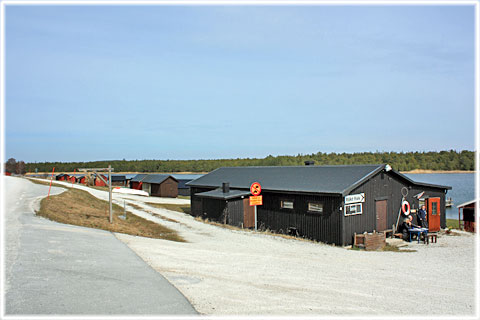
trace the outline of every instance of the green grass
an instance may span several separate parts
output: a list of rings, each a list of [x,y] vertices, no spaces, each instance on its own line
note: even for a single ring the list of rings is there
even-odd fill
[[[449,229],[459,229],[459,223],[458,219],[446,219],[446,224]]]

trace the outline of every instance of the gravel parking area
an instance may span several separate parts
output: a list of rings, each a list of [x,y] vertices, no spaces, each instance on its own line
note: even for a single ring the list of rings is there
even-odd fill
[[[172,212],[168,216],[177,220],[178,231],[189,243],[177,243],[118,234],[116,235],[180,290],[201,314],[226,315],[351,315],[416,316],[449,315],[472,316],[476,313],[475,284],[475,236],[461,231],[455,235],[440,235],[436,244],[410,243],[406,248],[416,252],[369,252],[352,250],[318,243],[288,239],[249,231],[231,230],[202,223],[180,213]],[[149,209],[152,213],[158,210],[162,215],[168,215],[167,210]]]

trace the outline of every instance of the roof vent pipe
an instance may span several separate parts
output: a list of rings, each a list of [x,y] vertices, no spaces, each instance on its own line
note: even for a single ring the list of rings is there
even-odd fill
[[[222,182],[222,192],[225,193],[229,193],[230,189],[229,183],[224,182],[223,184]]]
[[[315,161],[309,160],[305,161],[304,162],[305,166],[311,166],[315,164]]]

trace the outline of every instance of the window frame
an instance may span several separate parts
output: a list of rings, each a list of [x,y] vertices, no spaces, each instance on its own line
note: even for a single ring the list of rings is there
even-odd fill
[[[350,216],[359,215],[363,214],[363,203],[360,202],[360,203],[345,204],[344,207],[344,215],[346,216]],[[357,207],[355,206],[360,206],[360,212],[351,213],[347,214],[347,207]]]
[[[285,210],[293,210],[295,205],[293,199],[280,199],[280,209]],[[283,206],[284,202],[288,202],[292,203],[292,207],[290,208],[288,208]]]
[[[323,202],[315,201],[308,201],[307,204],[307,212],[312,213],[319,214],[323,214],[324,212],[324,204]],[[311,210],[310,207],[311,204],[318,205],[322,206],[321,207],[321,211],[317,210]]]

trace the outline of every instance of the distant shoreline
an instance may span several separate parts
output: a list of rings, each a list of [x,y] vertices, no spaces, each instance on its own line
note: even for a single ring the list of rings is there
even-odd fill
[[[475,171],[459,170],[450,170],[452,171],[446,170],[438,170],[418,169],[413,169],[415,170],[405,171],[401,171],[401,173],[405,174],[432,174],[439,173],[443,174],[458,173],[475,173]]]
[[[437,170],[419,169],[415,169],[410,171],[399,171],[403,174],[447,174],[468,173],[475,173],[475,171],[457,170]],[[112,172],[112,174],[206,174],[209,172]],[[82,174],[82,172],[63,172],[61,173],[74,174]],[[51,174],[51,172],[39,172],[36,174]],[[26,175],[35,175],[35,173],[26,173]]]

